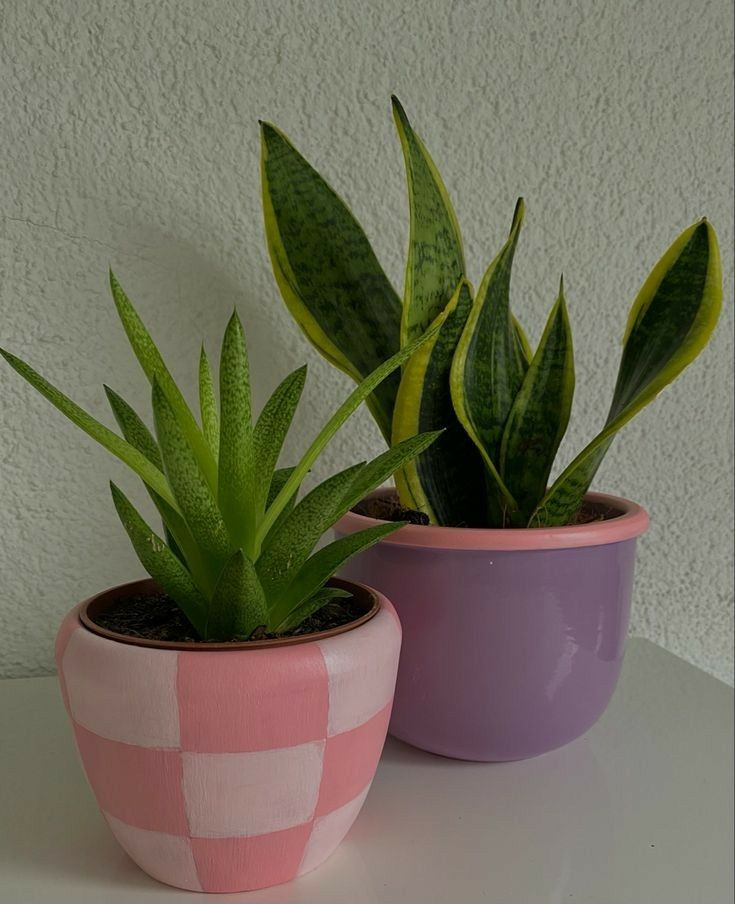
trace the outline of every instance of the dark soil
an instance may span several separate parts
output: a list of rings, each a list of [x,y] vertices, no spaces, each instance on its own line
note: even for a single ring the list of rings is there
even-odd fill
[[[135,595],[115,600],[102,612],[96,613],[93,619],[96,624],[105,629],[128,636],[151,640],[173,642],[208,642],[201,640],[175,602],[165,593]],[[365,614],[365,607],[354,598],[332,600],[293,630],[278,635],[266,632],[264,627],[256,629],[249,638],[232,638],[232,641],[275,639],[279,637],[299,636],[333,629],[349,623]]]
[[[404,508],[400,503],[396,494],[392,493],[389,495],[365,499],[352,510],[358,514],[379,520],[388,521],[407,521],[412,524],[423,525],[429,525],[429,517],[424,513]],[[622,514],[619,510],[597,503],[589,503],[585,502],[573,520],[570,525],[580,525],[612,519]],[[512,530],[517,528],[507,527]]]

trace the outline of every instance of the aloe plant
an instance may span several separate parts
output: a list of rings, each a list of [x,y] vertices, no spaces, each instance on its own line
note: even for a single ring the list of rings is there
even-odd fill
[[[275,277],[288,308],[309,339],[327,359],[357,380],[431,329],[431,338],[367,402],[388,444],[395,446],[420,431],[443,429],[442,437],[396,472],[397,489],[403,506],[425,512],[433,523],[455,526],[519,527],[569,524],[575,520],[601,461],[619,430],[692,362],[706,344],[717,322],[723,294],[716,232],[705,218],[683,231],[657,263],[632,305],[623,342],[623,351],[610,410],[601,430],[548,487],[556,455],[568,424],[574,388],[573,344],[562,283],[537,349],[533,352],[510,306],[511,271],[524,217],[524,201],[517,202],[508,238],[488,268],[476,293],[468,281],[458,220],[436,166],[396,98],[392,107],[407,171],[410,229],[403,299],[393,290],[360,224],[339,196],[276,127],[262,123],[262,186],[266,235]]]
[[[350,594],[325,584],[344,562],[400,527],[400,523],[374,526],[312,552],[323,533],[365,495],[435,441],[438,431],[423,432],[402,441],[369,463],[358,463],[335,474],[297,501],[300,485],[324,448],[348,417],[433,334],[427,332],[379,364],[354,390],[321,429],[295,467],[277,468],[278,460],[306,381],[306,366],[295,370],[280,383],[257,417],[253,419],[247,347],[239,315],[234,312],[225,330],[220,359],[218,405],[211,369],[203,347],[199,364],[200,425],[173,379],[144,324],[113,274],[109,275],[115,305],[134,352],[151,384],[155,436],[121,395],[104,387],[122,437],[94,419],[23,361],[5,350],[0,351],[9,364],[68,418],[127,465],[142,479],[163,521],[164,538],[156,534],[117,486],[110,484],[115,508],[144,568],[178,605],[200,637],[209,641],[248,638],[259,626],[277,634],[290,631],[330,600]]]

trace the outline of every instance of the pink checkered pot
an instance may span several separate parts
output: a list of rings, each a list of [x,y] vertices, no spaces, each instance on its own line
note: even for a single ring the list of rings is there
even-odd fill
[[[152,581],[138,581],[106,592],[73,608],[62,624],[57,638],[56,656],[62,692],[86,775],[104,816],[120,845],[145,872],[162,882],[185,889],[209,892],[241,892],[286,882],[317,867],[338,847],[361,809],[377,767],[390,716],[402,633],[393,607],[384,596],[356,584],[349,588],[366,602],[364,618],[331,632],[281,641],[223,645],[152,642],[102,636],[84,614],[117,597],[151,591]]]

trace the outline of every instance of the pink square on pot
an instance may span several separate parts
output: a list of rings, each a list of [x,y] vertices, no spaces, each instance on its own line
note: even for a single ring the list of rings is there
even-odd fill
[[[327,739],[324,755],[322,781],[316,811],[317,817],[330,813],[357,797],[368,785],[373,778],[384,743],[391,710],[390,704],[361,726]]]
[[[188,826],[183,798],[181,754],[177,751],[138,747],[103,738],[76,724],[74,728],[79,752],[89,781],[102,811],[130,825],[149,830],[179,835],[188,835]]]
[[[203,890],[207,892],[227,892],[246,891],[289,881],[295,877],[311,830],[311,822],[281,831],[244,838],[193,838],[191,842],[198,875]],[[248,885],[243,885],[243,877],[247,877]]]
[[[292,647],[240,652],[204,652],[180,653],[177,682],[182,750],[211,753],[244,752],[295,746],[326,737],[328,710],[328,683],[326,667],[320,650],[316,644],[303,644]]]

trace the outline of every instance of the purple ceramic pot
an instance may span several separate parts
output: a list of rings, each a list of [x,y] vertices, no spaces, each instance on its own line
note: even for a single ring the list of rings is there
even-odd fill
[[[601,716],[612,696],[620,672],[628,626],[637,538],[648,528],[648,515],[639,505],[617,497],[589,493],[588,501],[608,512],[607,519],[577,526],[528,529],[471,529],[408,525],[348,563],[342,574],[379,590],[392,600],[403,625],[403,643],[390,730],[395,737],[428,751],[467,760],[496,761],[523,759],[552,750],[580,736]],[[334,528],[339,537],[375,524],[375,520],[350,512]]]

